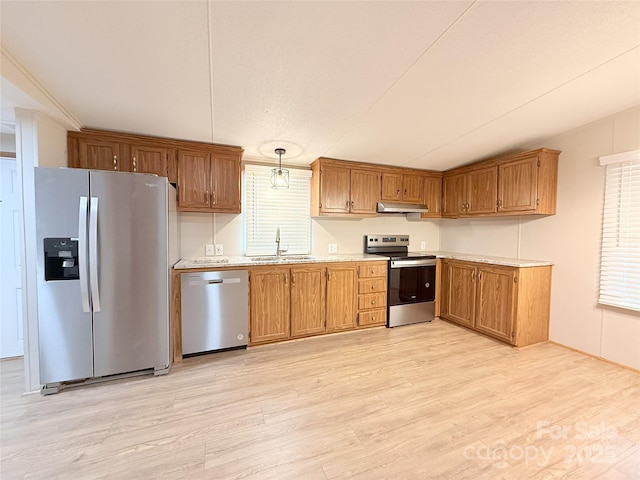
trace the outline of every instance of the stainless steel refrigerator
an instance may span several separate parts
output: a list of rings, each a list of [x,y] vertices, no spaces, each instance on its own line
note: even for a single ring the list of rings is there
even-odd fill
[[[170,363],[169,312],[170,267],[177,261],[176,248],[171,248],[171,242],[176,240],[175,191],[164,177],[144,174],[61,168],[35,168],[36,215],[36,232],[38,249],[37,276],[39,368],[43,394],[57,392],[64,383],[108,377],[114,375],[152,370],[158,375],[167,373]]]

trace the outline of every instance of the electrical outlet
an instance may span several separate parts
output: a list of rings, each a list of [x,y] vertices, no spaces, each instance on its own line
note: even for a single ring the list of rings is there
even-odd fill
[[[328,253],[336,253],[338,252],[338,248],[337,244],[333,243],[329,243],[331,244],[328,244]]]
[[[425,241],[421,241],[420,245],[420,249],[423,250],[427,249],[426,248],[426,243]]]
[[[213,256],[214,254],[214,245],[212,244],[206,244],[205,247],[205,255],[208,256]]]
[[[223,244],[216,244],[215,247],[215,255],[223,255]]]

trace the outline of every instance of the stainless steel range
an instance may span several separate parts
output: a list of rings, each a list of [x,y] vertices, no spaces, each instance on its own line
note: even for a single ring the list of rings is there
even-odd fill
[[[436,256],[408,251],[409,235],[366,235],[364,239],[365,246],[364,253],[383,255],[390,258],[388,268],[387,327],[392,327],[430,321],[434,318]]]

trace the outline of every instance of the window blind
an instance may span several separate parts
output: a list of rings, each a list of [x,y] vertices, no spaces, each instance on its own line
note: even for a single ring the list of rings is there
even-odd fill
[[[600,158],[600,165],[606,165],[604,205],[602,231],[600,289],[599,303],[640,311],[640,150]]]
[[[285,190],[272,189],[270,180],[271,168],[266,166],[245,164],[244,179],[245,255],[272,255],[276,253],[276,231],[280,227],[281,248],[288,248],[287,254],[310,254],[311,229],[310,210],[310,188],[311,170],[289,168],[289,175],[290,188]]]

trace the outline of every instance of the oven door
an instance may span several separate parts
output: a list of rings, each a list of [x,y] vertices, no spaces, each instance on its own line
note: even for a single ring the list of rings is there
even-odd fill
[[[434,317],[435,295],[435,260],[427,259],[416,259],[414,260],[391,260],[388,271],[388,304],[387,327],[393,327],[431,321]]]
[[[435,284],[436,272],[435,261],[427,261],[426,264],[420,264],[418,260],[411,260],[407,261],[393,261],[390,263],[388,284],[389,294],[388,298],[389,306],[393,306],[424,302],[433,302],[435,299]]]

